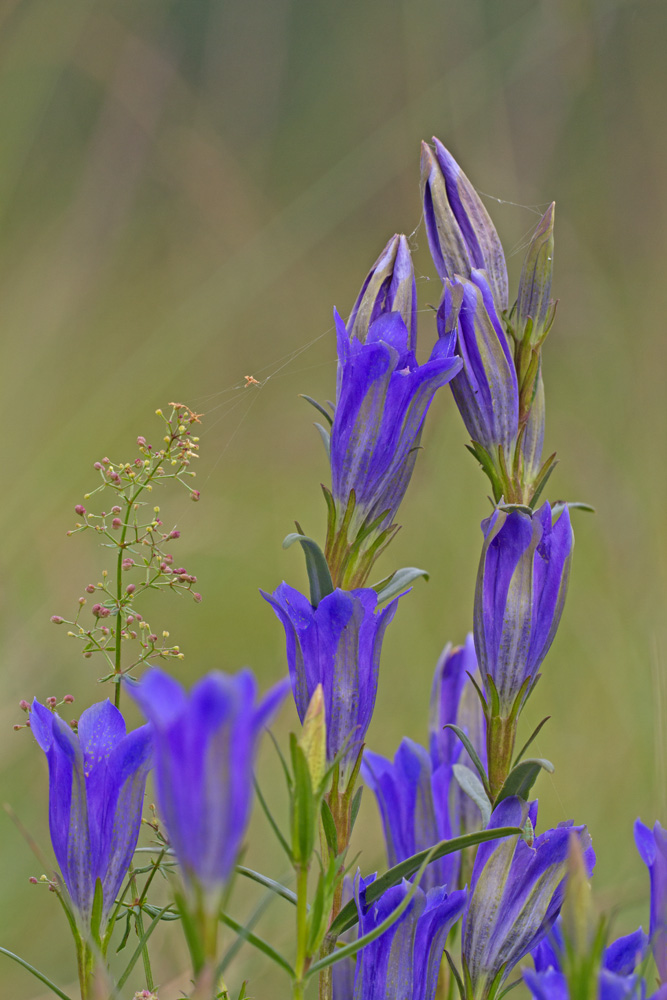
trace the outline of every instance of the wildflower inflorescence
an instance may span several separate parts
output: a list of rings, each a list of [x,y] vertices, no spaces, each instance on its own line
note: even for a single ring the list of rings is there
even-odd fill
[[[282,544],[300,543],[306,557],[308,595],[284,582],[263,595],[284,628],[288,674],[261,697],[249,668],[232,675],[213,668],[186,693],[181,684],[154,663],[140,680],[125,677],[146,661],[182,659],[167,630],[153,630],[139,607],[148,590],[171,590],[200,600],[195,578],[170,552],[181,532],[165,525],[152,491],[173,478],[199,499],[191,484],[200,416],[183,404],[171,403],[159,449],[140,436],[131,462],[96,461],[101,484],[74,507],[78,520],[69,534],[92,530],[112,553],[114,566],[86,586],[73,617],[51,616],[83,643],[84,656],[104,659],[117,703],[99,702],[68,724],[59,714],[73,696],[20,702],[29,727],[49,764],[49,826],[60,873],[29,878],[59,896],[76,940],[81,999],[119,997],[140,955],[146,984],[134,1000],[157,1000],[147,939],[161,921],[174,921],[183,931],[192,962],[193,1000],[231,1000],[224,978],[229,958],[242,944],[255,947],[289,976],[294,1000],[303,1000],[309,981],[318,975],[321,1000],[435,1000],[436,992],[463,1000],[501,1000],[522,962],[523,981],[536,1000],[623,1000],[646,996],[645,964],[651,952],[660,978],[654,1000],[667,1000],[667,833],[636,824],[636,845],[651,875],[650,937],[640,929],[609,944],[607,921],[594,918],[588,884],[596,861],[588,829],[569,820],[537,831],[538,804],[531,789],[550,761],[525,755],[546,718],[516,754],[521,713],[539,678],[564,612],[574,538],[570,505],[543,497],[556,457],[542,457],[545,414],[541,348],[552,324],[553,204],[548,208],[529,243],[514,304],[510,306],[505,251],[480,197],[449,151],[436,139],[422,156],[424,220],[433,262],[442,286],[428,361],[416,363],[418,299],[409,241],[394,235],[371,268],[346,322],[335,313],[338,356],[335,404],[314,404],[327,426],[317,425],[329,457],[331,487],[324,487],[327,515],[322,546],[298,527]],[[477,583],[463,646],[445,645],[431,686],[428,747],[405,737],[391,759],[364,748],[379,691],[380,660],[400,599],[426,571],[406,566],[369,585],[370,573],[398,530],[395,518],[409,485],[433,396],[448,383],[471,440],[470,449],[492,484],[491,512],[484,520]],[[288,957],[253,931],[255,914],[243,925],[229,911],[235,873],[293,905],[295,946]],[[287,791],[287,823],[275,817],[253,773],[260,739],[291,687],[301,728],[278,753]],[[254,791],[292,871],[289,886],[240,862]],[[372,791],[381,817],[389,870],[364,877],[348,858],[361,801],[361,781]],[[111,934],[124,917],[121,953],[134,927],[139,943],[117,983],[105,962]],[[156,801],[143,821],[151,846],[137,849],[147,775],[154,766]],[[149,722],[129,733],[118,705],[125,691]],[[157,872],[169,880],[171,899],[159,907],[147,898]],[[237,937],[221,960],[217,940],[222,926]],[[418,683],[419,664],[407,663],[406,683]],[[98,493],[106,509],[94,512],[87,506]],[[211,647],[217,660],[225,643],[221,635]],[[138,863],[137,851],[149,852],[149,864]]]

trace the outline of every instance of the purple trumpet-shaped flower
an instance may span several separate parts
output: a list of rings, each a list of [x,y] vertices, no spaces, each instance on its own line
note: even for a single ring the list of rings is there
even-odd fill
[[[560,621],[565,599],[574,538],[566,506],[553,524],[551,506],[546,503],[531,514],[518,510],[510,512],[498,509],[482,523],[484,542],[477,581],[474,612],[474,637],[481,675],[488,694],[491,683],[497,692],[500,715],[508,719],[520,694],[523,701],[536,682],[539,668],[551,645]]]
[[[597,976],[597,1000],[628,1000],[645,996],[645,992],[641,974],[635,971],[646,955],[649,941],[641,928],[633,933],[617,939],[604,950]],[[535,970],[526,969],[523,973],[524,980],[535,1000],[569,1000],[570,993],[564,968],[566,952],[560,917],[532,954]]]
[[[177,681],[158,668],[151,668],[138,683],[128,682],[126,689],[152,724],[154,735],[155,773],[158,806],[188,889],[200,886],[211,906],[217,905],[220,892],[232,872],[249,819],[253,793],[253,772],[259,737],[289,689],[286,679],[270,690],[261,701],[257,702],[257,684],[250,670],[243,670],[233,676],[213,671],[196,683],[188,696]]]
[[[585,826],[575,827],[568,823],[547,831],[530,844],[520,837],[512,837],[479,845],[472,874],[470,899],[464,920],[462,950],[466,974],[470,979],[472,1000],[485,1000],[505,979],[511,970],[524,955],[535,948],[557,918],[563,901],[567,871],[569,839],[573,833],[579,836],[587,871],[590,876],[595,858]],[[537,802],[529,806],[517,797],[503,799],[493,812],[489,828],[508,826],[523,827],[528,819],[535,820]]]
[[[453,326],[452,312],[460,302],[458,316],[456,353],[462,358],[462,369],[451,381],[451,389],[465,425],[473,441],[481,445],[494,460],[498,448],[502,446],[506,461],[510,463],[518,433],[519,411],[519,396],[517,376],[510,344],[498,314],[489,282],[484,271],[473,269],[468,280],[456,277],[445,282],[444,294],[437,316],[438,327],[441,338]]]
[[[476,772],[473,763],[458,737],[452,730],[442,728],[449,724],[455,724],[468,736],[483,766],[487,770],[486,725],[480,700],[471,678],[480,683],[480,678],[472,633],[468,635],[463,647],[446,646],[437,665],[432,686],[430,718],[430,750],[434,770],[444,765],[451,771],[452,764],[461,764]],[[454,837],[481,829],[482,819],[478,806],[453,780],[450,807],[450,825]]]
[[[379,937],[358,952],[352,993],[344,993],[340,987],[334,991],[334,1000],[432,1000],[435,995],[442,956],[449,931],[463,911],[466,900],[466,890],[457,891],[448,895],[444,888],[435,888],[426,893],[418,887],[411,901],[402,915]],[[380,925],[400,904],[413,886],[406,881],[386,891],[380,898],[370,905],[365,904],[365,890],[376,876],[359,881],[355,889],[359,914],[359,936],[367,934]]]
[[[638,819],[635,824],[634,830],[636,846],[642,859],[648,868],[650,877],[650,921],[649,934],[652,951],[661,983],[667,985],[667,833],[658,822],[650,829]]]
[[[130,865],[139,834],[146,778],[151,766],[151,727],[144,726],[128,734],[121,713],[108,700],[94,705],[83,712],[78,723],[78,735],[58,716],[34,700],[30,716],[31,730],[49,763],[49,823],[53,848],[82,930],[89,933],[97,880],[102,886],[102,908],[100,932],[103,937],[116,896]]]
[[[422,143],[422,180],[425,224],[431,253],[439,275],[443,281],[457,276],[468,278],[475,269],[483,269],[486,273],[498,311],[506,310],[508,303],[508,283],[505,256],[496,230],[479,196],[458,164],[440,141],[434,137],[434,149]]]
[[[436,391],[454,377],[461,367],[461,361],[453,354],[451,338],[440,338],[434,347],[429,360],[420,366],[415,355],[414,293],[411,261],[405,238],[401,236],[394,258],[394,273],[380,283],[380,291],[386,287],[386,294],[375,294],[374,270],[366,281],[347,327],[335,312],[339,357],[336,409],[330,436],[330,456],[332,475],[332,492],[338,520],[343,518],[354,490],[354,510],[346,529],[349,539],[384,515],[376,526],[379,531],[390,526],[406,491],[414,466],[425,416]],[[393,253],[393,240],[376,266]]]
[[[450,825],[449,808],[451,768],[444,764],[434,770],[428,752],[410,739],[403,739],[393,761],[366,750],[362,766],[362,778],[375,795],[382,819],[389,865],[393,866],[422,850],[428,849],[441,840],[455,836]],[[458,854],[450,854],[431,863],[426,870],[421,883],[424,888],[446,886],[451,889],[456,886],[460,861]]]
[[[261,592],[285,627],[288,664],[297,711],[302,722],[316,686],[322,683],[325,707],[328,764],[332,763],[341,750],[345,750],[341,766],[342,782],[346,781],[354,765],[371,720],[375,704],[381,648],[386,628],[395,614],[398,598],[392,600],[383,611],[377,613],[377,594],[373,589],[336,590],[322,599],[316,608],[297,590],[283,583],[271,595]]]
[[[363,343],[366,339],[370,328],[377,318],[386,313],[399,313],[409,331],[409,346],[412,351],[416,350],[417,328],[417,296],[413,265],[407,237],[396,234],[388,243],[366,277],[348,320],[347,327],[350,336]]]

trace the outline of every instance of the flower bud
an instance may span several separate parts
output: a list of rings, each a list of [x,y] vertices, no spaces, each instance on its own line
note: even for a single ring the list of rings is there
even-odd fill
[[[552,280],[554,244],[553,231],[555,203],[552,202],[537,227],[529,245],[522,269],[518,293],[516,317],[515,336],[518,341],[522,341],[527,332],[530,344],[539,345],[546,335],[553,318],[553,304],[550,298]]]
[[[57,615],[53,615],[51,618],[51,622],[57,624],[62,624],[64,620],[63,618]]]
[[[303,730],[299,743],[304,752],[312,780],[313,788],[317,788],[322,780],[326,770],[326,726],[324,697],[322,683],[316,687],[309,704],[303,724]]]
[[[396,234],[389,242],[367,276],[349,318],[347,325],[348,334],[365,344],[370,326],[381,315],[388,312],[399,312],[410,334],[409,345],[412,350],[416,348],[417,326],[417,303],[415,279],[407,237]]]
[[[85,515],[86,511],[86,509],[83,505],[79,504],[74,507],[76,513],[80,516],[81,516]]]
[[[483,269],[486,273],[498,311],[506,310],[508,302],[508,280],[504,253],[496,230],[476,191],[456,161],[438,139],[434,138],[434,149],[422,142],[422,181],[425,225],[432,257],[441,280],[451,279],[457,276],[469,278],[473,269]]]

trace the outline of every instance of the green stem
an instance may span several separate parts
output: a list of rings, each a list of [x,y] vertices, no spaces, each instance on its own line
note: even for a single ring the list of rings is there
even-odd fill
[[[133,899],[137,901],[136,923],[137,927],[137,931],[140,941],[144,936],[144,929],[141,908],[142,903],[145,897],[146,886],[144,892],[141,897],[137,900],[137,882],[133,867],[130,867],[130,883]],[[154,984],[147,943],[145,943],[142,949],[142,958],[147,990],[151,992],[154,990]],[[154,873],[156,869],[154,869],[151,878]]]
[[[91,1000],[92,996],[92,984],[94,968],[94,961],[93,954],[88,944],[80,937],[77,938],[77,959],[79,980],[81,996],[81,1000]]]
[[[492,801],[495,801],[511,769],[516,734],[517,720],[513,717],[506,718],[495,715],[488,719],[487,728],[487,750],[489,766],[489,782]]]
[[[295,979],[293,987],[293,1000],[302,1000],[304,995],[305,981],[304,977],[308,966],[307,943],[307,912],[308,880],[308,866],[300,865],[297,869],[296,893],[297,897],[296,916],[296,936],[297,946],[295,966]]]

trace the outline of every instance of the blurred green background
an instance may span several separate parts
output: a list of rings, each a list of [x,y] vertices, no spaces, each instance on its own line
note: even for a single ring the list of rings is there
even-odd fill
[[[549,497],[587,500],[598,514],[576,514],[577,545],[569,597],[560,631],[525,715],[524,731],[550,713],[536,750],[556,763],[556,773],[538,784],[542,827],[569,817],[589,823],[598,855],[596,901],[617,908],[619,931],[647,922],[647,879],[631,842],[634,818],[667,820],[664,731],[666,626],[665,567],[667,120],[665,116],[667,5],[661,0],[184,0],[4,0],[0,5],[0,307],[3,389],[1,793],[48,855],[46,762],[26,731],[15,733],[19,699],[74,693],[77,712],[101,695],[95,665],[48,618],[71,613],[86,583],[98,579],[107,557],[90,535],[66,537],[76,503],[95,485],[94,460],[133,457],[136,434],[159,437],[154,409],[175,398],[205,412],[197,505],[171,489],[156,501],[183,533],[174,554],[198,577],[203,605],[164,596],[145,610],[154,627],[168,627],[187,655],[177,672],[189,681],[208,669],[252,665],[266,685],[285,672],[282,630],[256,589],[306,582],[300,553],[279,546],[295,517],[316,537],[323,537],[326,462],[301,391],[323,399],[334,394],[333,305],[346,314],[370,265],[394,231],[411,232],[422,308],[421,350],[430,351],[438,289],[419,215],[419,140],[437,134],[484,194],[507,250],[515,289],[527,236],[550,199],[557,200],[555,293],[562,301],[545,353],[548,450],[561,454]],[[460,642],[469,628],[482,518],[488,510],[485,481],[464,449],[465,432],[446,389],[431,410],[421,456],[400,519],[404,527],[381,566],[424,565],[433,575],[404,599],[386,641],[370,746],[391,755],[403,734],[425,741],[431,671],[445,641]],[[0,813],[0,944],[24,955],[63,985],[75,979],[68,933],[55,899],[27,879],[42,870],[5,812]],[[253,997],[286,997],[285,979],[245,948],[228,978],[234,987],[250,975]],[[154,937],[161,999],[178,997],[185,957],[167,926]],[[255,814],[248,859],[279,877],[286,875],[262,815]],[[379,827],[370,798],[362,806],[364,870],[383,864]],[[278,900],[261,920],[260,931],[289,951],[291,910]],[[2,997],[33,998],[37,983],[1,957]],[[275,760],[265,747],[262,778],[281,809]],[[247,915],[258,895],[239,884],[234,913]],[[281,739],[297,718],[290,702],[276,728]],[[243,388],[248,373],[261,385]]]

